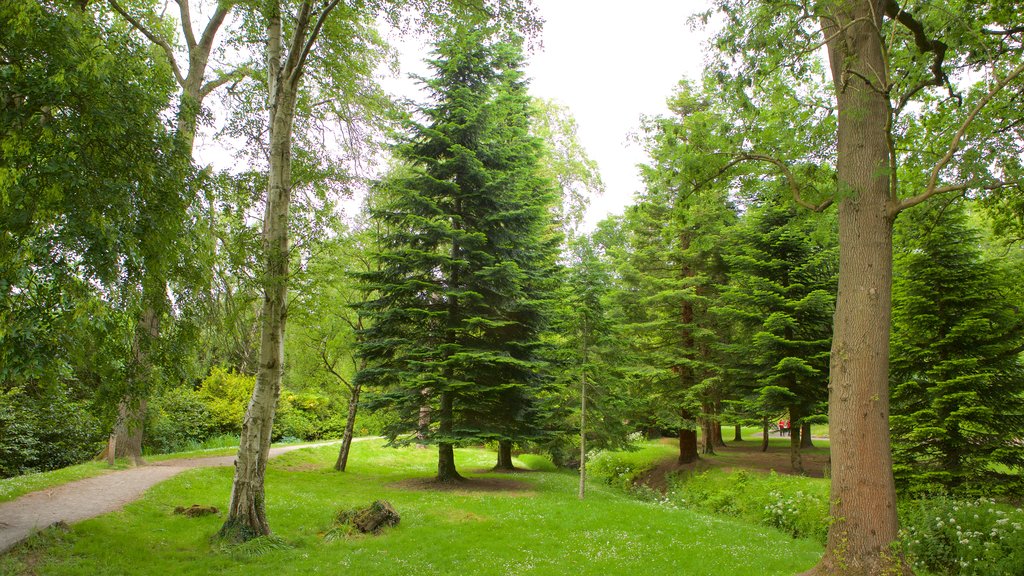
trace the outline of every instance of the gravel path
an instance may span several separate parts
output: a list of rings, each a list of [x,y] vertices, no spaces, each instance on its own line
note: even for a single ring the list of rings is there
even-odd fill
[[[232,466],[236,456],[213,457],[167,460],[76,481],[24,495],[12,501],[0,504],[0,555],[30,535],[33,531],[61,521],[69,524],[118,510],[127,504],[140,498],[147,489],[186,470],[203,467]],[[334,444],[339,442],[329,442],[270,448],[271,457],[297,449]]]

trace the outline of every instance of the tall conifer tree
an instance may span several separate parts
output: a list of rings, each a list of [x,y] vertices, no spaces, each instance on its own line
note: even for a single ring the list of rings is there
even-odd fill
[[[402,418],[386,432],[392,440],[411,439],[410,433],[439,447],[438,481],[459,480],[452,448],[462,442],[485,439],[507,441],[527,434],[536,407],[531,392],[536,381],[534,353],[557,243],[548,207],[553,200],[549,184],[536,176],[540,144],[528,134],[528,102],[520,68],[522,60],[519,40],[499,41],[491,30],[455,30],[437,44],[431,65],[435,77],[425,81],[434,103],[419,111],[424,121],[410,123],[408,136],[394,151],[407,166],[384,183],[386,203],[372,214],[387,224],[380,254],[381,270],[363,278],[380,296],[366,305],[372,322],[361,351],[376,366],[359,377],[384,388],[377,400],[395,409]]]
[[[752,390],[747,391],[763,398],[766,387],[781,387],[789,392],[787,406],[791,428],[791,460],[794,470],[803,471],[800,452],[802,419],[822,411],[827,395],[827,376],[832,314],[834,310],[837,255],[834,231],[827,231],[824,244],[815,239],[815,222],[791,205],[785,205],[776,199],[769,199],[745,213],[742,225],[735,227],[735,241],[726,257],[730,268],[730,283],[717,312],[724,317],[734,319],[741,327],[731,347],[732,356],[742,364],[741,370],[750,372]]]
[[[996,263],[983,261],[978,244],[978,232],[969,226],[964,208],[956,203],[906,214],[899,222],[895,268],[891,371],[894,474],[901,489],[920,492],[942,491],[990,493],[994,490],[1019,490],[1024,470],[1024,454],[1015,442],[1024,435],[1024,374],[1019,355],[1024,346],[1024,320]]]

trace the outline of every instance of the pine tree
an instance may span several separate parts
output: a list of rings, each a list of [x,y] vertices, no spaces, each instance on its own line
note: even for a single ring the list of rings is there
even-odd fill
[[[989,493],[1020,489],[1024,456],[1016,442],[1024,435],[1024,376],[1019,355],[1024,348],[1024,320],[997,263],[983,260],[978,244],[979,232],[968,225],[964,207],[958,203],[907,213],[899,222],[894,295],[891,369],[894,473],[901,488],[912,492],[953,491],[971,493]]]
[[[835,298],[835,274],[837,258],[834,233],[826,231],[824,244],[815,240],[815,221],[776,199],[769,199],[747,210],[740,226],[736,227],[731,249],[725,257],[730,267],[730,282],[717,313],[738,323],[740,327],[730,346],[729,354],[738,371],[747,376],[738,380],[741,396],[751,397],[762,409],[777,406],[778,402],[765,402],[765,398],[783,398],[778,392],[786,392],[784,403],[791,426],[791,461],[795,471],[802,472],[801,449],[801,431],[804,418],[821,412],[827,395],[827,376],[832,317]]]
[[[544,319],[545,296],[558,239],[551,234],[550,185],[535,175],[540,143],[528,135],[527,99],[521,71],[521,49],[518,40],[498,42],[487,29],[458,30],[437,44],[432,77],[425,82],[435,102],[420,111],[425,122],[410,124],[408,137],[394,152],[407,166],[383,183],[385,203],[371,215],[384,223],[386,231],[378,254],[381,270],[364,276],[365,283],[379,295],[365,306],[372,323],[360,350],[375,366],[358,376],[382,388],[377,401],[393,408],[401,417],[387,432],[392,442],[414,439],[439,445],[438,481],[460,480],[454,461],[454,446],[468,441],[497,440],[507,442],[530,433],[538,405],[532,399],[537,386],[536,341]]]
[[[651,164],[642,168],[646,190],[637,196],[636,204],[628,209],[622,222],[626,237],[619,273],[625,288],[619,296],[628,335],[634,343],[639,363],[632,377],[646,389],[651,408],[647,415],[649,427],[679,429],[680,463],[697,459],[696,423],[703,425],[703,452],[713,452],[715,440],[721,440],[717,413],[723,387],[717,356],[721,327],[709,310],[726,278],[721,253],[723,232],[737,218],[724,187],[704,187],[696,168],[700,165],[707,123],[720,122],[702,97],[684,84],[668,103],[674,116],[649,120],[645,125]]]

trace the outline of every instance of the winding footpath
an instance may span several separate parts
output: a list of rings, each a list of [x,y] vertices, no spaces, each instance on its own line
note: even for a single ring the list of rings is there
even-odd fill
[[[0,554],[4,553],[37,530],[61,521],[70,524],[118,510],[127,504],[140,498],[147,489],[186,470],[205,467],[232,466],[236,456],[220,456],[160,461],[138,467],[108,473],[27,494],[8,502],[0,503]],[[270,449],[270,456],[274,457],[293,450],[339,443],[339,441],[276,447]]]

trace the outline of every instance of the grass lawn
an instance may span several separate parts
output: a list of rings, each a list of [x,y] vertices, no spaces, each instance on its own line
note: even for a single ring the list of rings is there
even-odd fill
[[[456,458],[463,475],[503,479],[513,484],[500,491],[429,490],[414,481],[431,477],[436,463],[436,450],[384,448],[378,440],[354,444],[347,474],[332,471],[337,446],[295,451],[271,460],[267,476],[267,511],[277,541],[258,540],[240,547],[226,547],[210,540],[223,522],[223,515],[191,519],[171,514],[174,506],[200,504],[226,508],[232,472],[230,468],[190,470],[151,489],[143,499],[118,512],[74,525],[70,533],[46,533],[0,561],[0,573],[79,575],[181,574],[256,575],[320,574],[399,575],[411,574],[506,575],[596,575],[637,574],[748,575],[793,574],[814,565],[822,550],[814,541],[792,538],[780,531],[663,505],[642,502],[599,484],[591,485],[585,502],[576,498],[577,475],[569,472],[541,471],[496,475],[482,472],[494,463],[494,453],[475,449],[458,449]],[[403,517],[400,525],[379,536],[359,536],[330,541],[321,538],[339,509],[366,505],[376,499],[388,499]],[[551,465],[538,457],[523,457],[517,465],[548,469]]]

